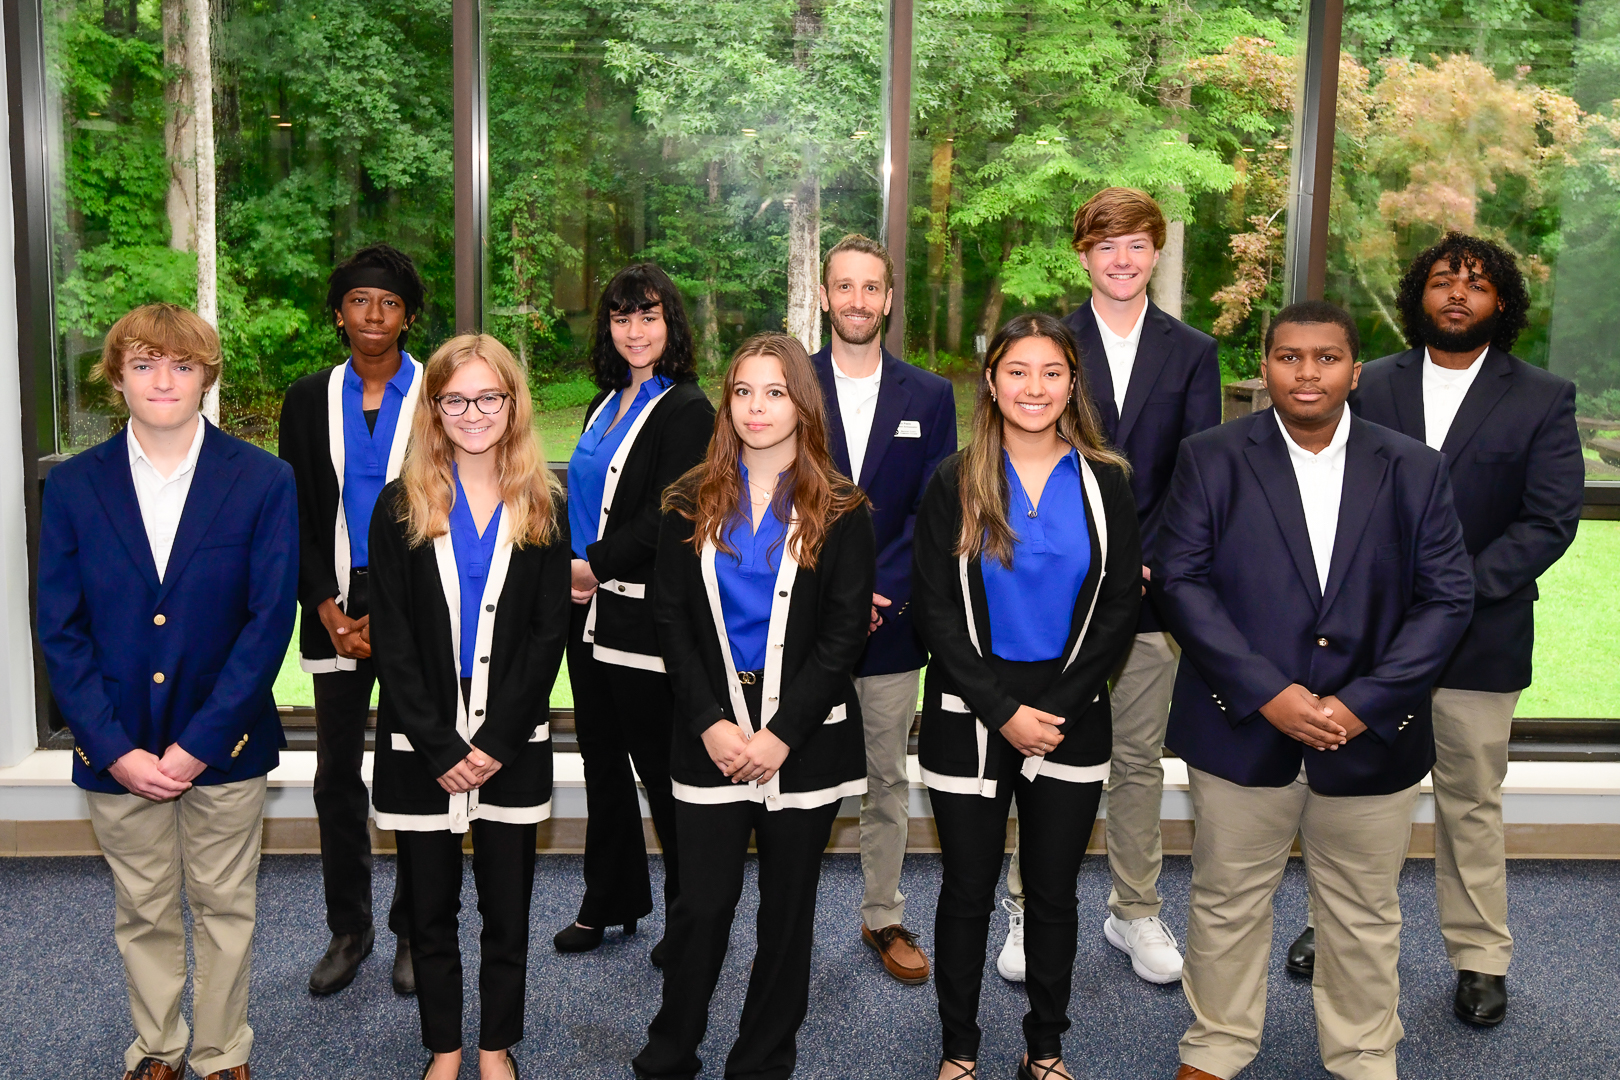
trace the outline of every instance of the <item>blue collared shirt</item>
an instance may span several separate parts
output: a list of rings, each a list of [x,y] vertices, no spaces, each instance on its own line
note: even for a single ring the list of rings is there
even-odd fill
[[[408,354],[402,352],[400,368],[385,386],[382,401],[374,429],[369,428],[363,410],[363,383],[350,362],[345,365],[342,390],[342,416],[344,447],[343,508],[349,535],[352,567],[368,566],[369,526],[376,501],[387,481],[387,466],[404,400],[414,380],[414,367]]]
[[[494,556],[503,507],[497,506],[480,537],[463,488],[456,473],[455,499],[449,514],[449,528],[458,574],[460,597],[459,625],[460,629],[459,652],[460,677],[471,678],[476,657],[476,635],[485,586]]]
[[[756,531],[752,527],[747,490],[747,467],[740,466],[744,487],[742,507],[723,532],[723,540],[738,553],[734,556],[717,550],[715,568],[722,610],[733,659],[738,671],[755,671],[765,668],[768,632],[776,577],[787,526],[777,515],[774,506],[764,514]]]
[[[1009,488],[1008,518],[1018,539],[1014,544],[1012,568],[1005,568],[995,557],[981,556],[993,654],[1005,660],[1022,662],[1043,661],[1063,657],[1077,599],[1090,567],[1091,546],[1078,452],[1073,449],[1055,466],[1042,490],[1039,507],[1033,506],[1005,452],[1004,465]]]
[[[610,463],[637,417],[652,399],[672,385],[671,379],[656,375],[643,382],[621,422],[614,424],[625,390],[621,389],[609,397],[594,422],[583,434],[570,459],[568,470],[568,511],[572,551],[575,558],[586,559],[586,547],[597,540],[604,492]]]

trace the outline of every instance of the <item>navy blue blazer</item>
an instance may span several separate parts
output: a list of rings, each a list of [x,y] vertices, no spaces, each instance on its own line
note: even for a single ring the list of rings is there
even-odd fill
[[[290,466],[266,452],[208,425],[165,574],[160,584],[136,496],[124,431],[52,469],[44,490],[39,561],[38,632],[53,693],[76,740],[73,780],[82,789],[106,793],[126,793],[106,770],[119,758],[137,747],[159,755],[176,742],[208,766],[193,783],[203,787],[262,776],[276,766],[284,737],[271,691],[292,635],[298,576],[296,487]]]
[[[1302,756],[1312,790],[1329,797],[1389,794],[1418,783],[1434,762],[1429,690],[1467,626],[1473,594],[1469,563],[1442,456],[1418,442],[1355,417],[1351,420],[1335,544],[1325,591],[1320,589],[1298,485],[1274,411],[1267,409],[1190,438],[1183,444],[1162,513],[1150,566],[1162,618],[1185,652],[1173,694],[1166,744],[1193,767],[1248,787],[1280,787],[1298,778]],[[1336,751],[1312,752],[1271,725],[1257,711],[1293,682],[1320,696],[1336,694],[1369,729]]]
[[[1063,320],[1077,339],[1090,392],[1109,441],[1124,454],[1133,467],[1130,480],[1138,511],[1144,551],[1152,550],[1156,513],[1167,492],[1182,439],[1221,423],[1221,377],[1216,340],[1172,317],[1149,300],[1137,353],[1126,392],[1123,415],[1116,409],[1114,384],[1094,311],[1089,299]],[[1163,629],[1152,602],[1142,604],[1138,633]]]
[[[903,362],[884,349],[878,398],[860,478],[853,478],[870,499],[877,550],[876,591],[893,602],[882,614],[885,623],[870,636],[855,672],[858,677],[915,670],[925,665],[928,656],[915,630],[910,611],[912,546],[916,517],[930,478],[941,462],[957,449],[956,416],[953,387],[948,379]],[[836,392],[830,343],[812,357],[828,411],[829,447],[837,467],[848,476],[851,464]]]
[[[1475,607],[1471,624],[1437,681],[1439,687],[1502,693],[1521,690],[1531,684],[1534,635],[1533,603],[1539,596],[1536,579],[1563,555],[1575,537],[1584,499],[1585,467],[1576,423],[1575,384],[1492,346],[1464,399],[1442,445],[1475,581]],[[1424,349],[1416,348],[1365,364],[1349,404],[1358,415],[1423,442],[1426,436],[1422,383]]]

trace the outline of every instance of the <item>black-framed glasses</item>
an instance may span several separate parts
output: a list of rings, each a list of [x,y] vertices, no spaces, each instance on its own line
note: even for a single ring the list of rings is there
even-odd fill
[[[469,399],[456,394],[440,395],[433,400],[447,416],[457,417],[466,414],[470,402],[475,402],[479,412],[485,415],[496,415],[501,411],[510,395],[506,393],[491,392],[480,395],[474,399]]]

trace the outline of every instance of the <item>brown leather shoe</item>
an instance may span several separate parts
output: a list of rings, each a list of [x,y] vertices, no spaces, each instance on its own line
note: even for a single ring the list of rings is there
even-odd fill
[[[1223,1080],[1213,1074],[1209,1073],[1187,1064],[1182,1064],[1178,1070],[1174,1080]]]
[[[873,932],[863,924],[861,934],[864,943],[879,953],[885,968],[892,977],[904,984],[915,985],[927,982],[930,970],[928,958],[916,944],[916,936],[898,923]]]
[[[207,1074],[204,1080],[250,1080],[250,1074],[248,1065],[244,1063],[237,1066]]]
[[[128,1071],[124,1076],[124,1080],[180,1080],[180,1074],[173,1068],[156,1058],[146,1057],[137,1064],[134,1070]]]

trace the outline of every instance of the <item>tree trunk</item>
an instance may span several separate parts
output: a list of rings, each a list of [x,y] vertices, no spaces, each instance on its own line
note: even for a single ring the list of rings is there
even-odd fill
[[[165,66],[167,70],[165,89],[165,144],[169,173],[166,207],[170,230],[169,247],[178,251],[196,251],[196,143],[191,81],[186,66],[183,0],[163,0],[161,11]]]
[[[927,353],[930,366],[936,362],[938,317],[943,276],[946,257],[954,143],[949,136],[941,138],[933,147],[930,174],[931,186],[929,237],[927,264],[929,295],[929,313],[927,335]]]
[[[819,246],[820,208],[819,178],[811,173],[796,185],[790,208],[786,333],[797,338],[811,354],[819,350],[821,337],[819,293],[820,250]]]
[[[196,201],[195,234],[197,257],[197,313],[211,325],[218,326],[215,207],[216,199],[210,9],[209,0],[184,0],[186,74],[191,84],[195,146]],[[204,413],[217,424],[219,420],[219,398],[222,379],[211,388],[204,402]]]
[[[1165,245],[1161,252],[1159,261],[1150,282],[1150,290],[1153,301],[1168,314],[1177,319],[1182,318],[1185,263],[1185,221],[1168,221]]]
[[[719,269],[715,259],[709,261],[704,294],[702,298],[702,324],[701,361],[704,370],[711,371],[718,369],[721,359],[718,320],[718,299],[717,281]],[[707,170],[707,199],[711,224],[719,204],[720,190],[720,161],[710,160]]]
[[[947,288],[947,309],[945,343],[946,352],[954,356],[960,355],[963,320],[963,261],[961,236],[952,236],[950,247],[949,274]]]
[[[1000,320],[1005,298],[1002,288],[1000,269],[1009,257],[1016,239],[1016,226],[1008,226],[1002,244],[1000,260],[997,265],[997,272],[993,278],[979,324],[978,335],[986,344],[999,328]],[[980,343],[975,341],[975,356],[982,355]]]

